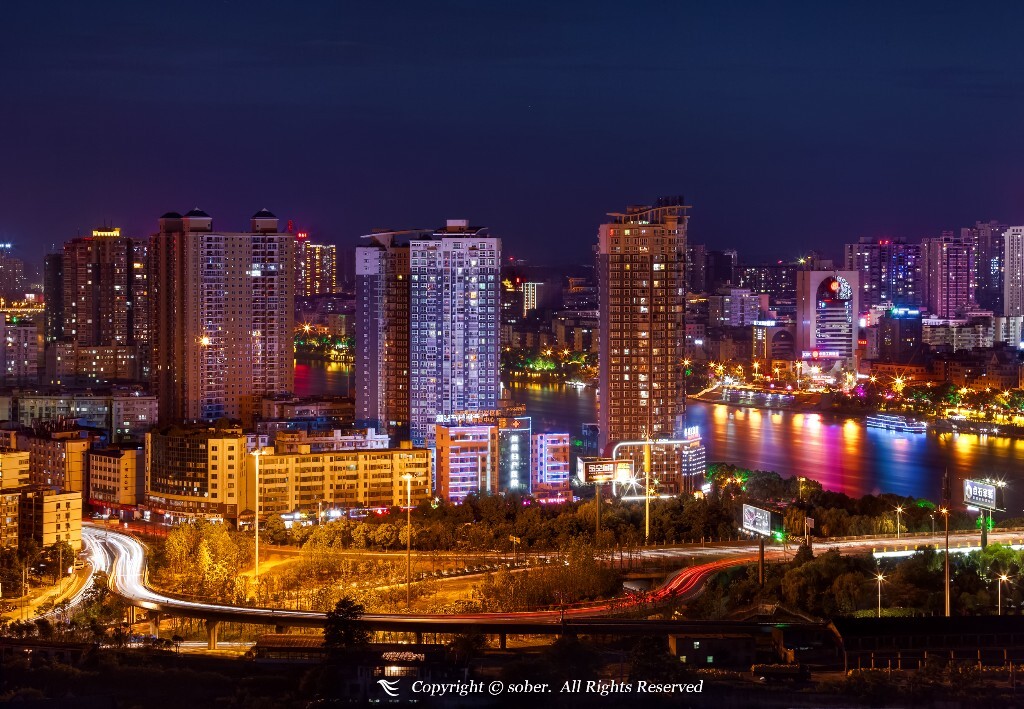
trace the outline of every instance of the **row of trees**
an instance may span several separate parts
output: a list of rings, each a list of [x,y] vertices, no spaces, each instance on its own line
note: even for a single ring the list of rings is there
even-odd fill
[[[882,574],[881,603],[884,614],[944,614],[944,555],[931,549],[921,551],[906,559],[879,563],[869,555],[842,555],[833,550],[813,557],[807,547],[802,547],[790,563],[769,565],[764,588],[759,587],[756,567],[738,568],[719,574],[692,608],[699,618],[718,619],[758,604],[779,602],[789,609],[821,618],[876,614],[878,601],[878,575]],[[1003,613],[1024,607],[1024,594],[1016,582],[1024,563],[1021,552],[993,543],[984,550],[965,555],[951,554],[951,600],[954,614],[996,613],[1000,576],[1009,577],[1002,590]]]

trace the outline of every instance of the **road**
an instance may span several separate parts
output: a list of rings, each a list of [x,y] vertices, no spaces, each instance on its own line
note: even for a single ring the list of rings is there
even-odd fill
[[[687,600],[699,594],[709,577],[724,569],[756,560],[755,548],[749,541],[700,547],[645,549],[649,558],[680,559],[715,556],[722,558],[684,568],[675,574],[663,585],[646,596],[638,595],[561,609],[508,613],[490,613],[447,615],[425,614],[364,614],[363,621],[379,629],[444,631],[448,628],[478,625],[493,628],[532,628],[563,624],[567,621],[596,621],[599,617],[654,601],[670,599]],[[282,626],[323,627],[326,614],[318,612],[236,606],[183,600],[154,591],[146,584],[146,551],[143,544],[131,536],[86,525],[82,536],[89,542],[95,569],[108,572],[112,590],[137,606],[160,613],[234,622],[259,623]],[[835,548],[842,553],[877,552],[881,555],[911,554],[918,546],[943,544],[943,535],[904,536],[899,542],[890,537],[831,541],[817,544],[816,549]],[[959,536],[951,540],[954,552],[964,553],[977,548],[978,535]],[[990,534],[990,541],[1022,546],[1021,532]],[[782,558],[794,549],[774,547],[767,552],[771,559]]]

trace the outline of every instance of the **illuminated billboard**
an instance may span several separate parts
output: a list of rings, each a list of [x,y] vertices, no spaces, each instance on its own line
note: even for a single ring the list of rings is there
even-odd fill
[[[746,531],[765,536],[771,536],[772,532],[772,514],[770,511],[744,504],[742,510],[742,529]]]
[[[1002,505],[1001,492],[998,486],[990,483],[971,480],[964,480],[964,493],[963,500],[965,504],[974,507],[987,510],[1002,510]]]
[[[617,460],[608,458],[596,458],[580,457],[578,461],[578,476],[581,482],[589,484],[625,483],[633,478],[633,461],[628,459]]]

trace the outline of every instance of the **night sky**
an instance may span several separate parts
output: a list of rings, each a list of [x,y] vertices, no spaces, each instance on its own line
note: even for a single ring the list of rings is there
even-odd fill
[[[693,205],[690,238],[717,248],[737,247],[744,258],[790,258],[812,247],[838,255],[842,242],[864,235],[923,236],[993,218],[1024,223],[1024,4],[819,2],[448,2],[132,2],[9,2],[3,8],[0,54],[1,239],[13,241],[26,259],[106,221],[136,234],[151,234],[161,212],[201,206],[222,230],[242,229],[253,212],[264,206],[324,240],[348,245],[374,227],[433,227],[450,218],[468,218],[504,238],[506,253],[554,263],[586,260],[603,213],[679,192]]]

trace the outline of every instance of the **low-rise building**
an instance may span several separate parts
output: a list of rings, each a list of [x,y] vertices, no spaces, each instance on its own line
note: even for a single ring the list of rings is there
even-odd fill
[[[16,436],[18,451],[29,451],[29,479],[31,484],[43,486],[62,492],[76,492],[81,496],[86,490],[86,455],[95,437],[91,430],[77,426],[66,427],[56,422],[20,432]]]
[[[29,484],[30,480],[29,463],[30,455],[29,451],[22,451],[11,448],[3,447],[0,450],[0,490],[9,490],[18,489]]]
[[[355,403],[353,399],[348,397],[307,397],[301,398],[288,395],[273,397],[262,398],[261,409],[261,418],[266,420],[279,419],[311,419],[322,418],[335,419],[341,422],[354,422],[355,410]]]
[[[211,425],[171,426],[153,430],[146,435],[145,458],[145,511],[168,520],[203,518],[236,522],[246,507],[247,491],[246,466],[247,449],[246,438],[238,425]]]
[[[145,492],[145,454],[142,448],[128,448],[113,447],[89,451],[87,455],[88,477],[88,501],[93,508],[108,513],[117,513],[122,517],[133,518],[136,506],[144,502]]]
[[[469,494],[483,493],[496,494],[498,490],[499,439],[497,426],[489,424],[437,424],[435,428],[436,454],[436,490],[442,498],[457,504],[462,503]]]
[[[275,450],[280,453],[299,452],[303,451],[316,453],[330,451],[380,449],[388,448],[390,439],[386,433],[378,433],[374,428],[356,429],[328,428],[330,429],[305,429],[294,431],[278,431],[273,438]]]
[[[255,490],[256,468],[258,464],[261,517],[297,511],[315,514],[330,509],[355,509],[405,507],[409,494],[413,505],[430,498],[431,455],[429,449],[412,447],[410,443],[404,442],[397,448],[328,451],[316,453],[306,450],[284,452],[280,448],[247,457],[246,474],[252,482],[250,489]],[[248,509],[255,509],[255,495],[246,501]],[[408,474],[412,480],[403,479]]]
[[[20,492],[0,491],[0,548],[19,548],[19,514]]]
[[[82,496],[80,492],[58,493],[49,488],[33,486],[22,490],[20,495],[18,511],[20,534],[22,539],[32,538],[44,549],[60,541],[66,541],[76,552],[82,548],[81,528],[82,520]]]

